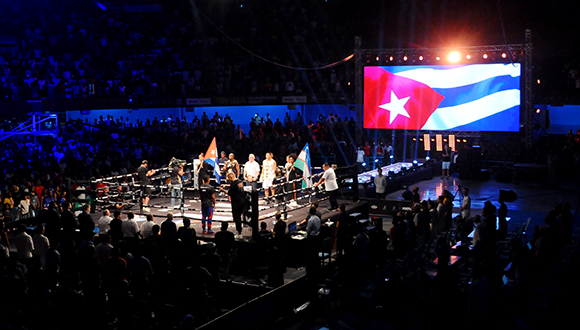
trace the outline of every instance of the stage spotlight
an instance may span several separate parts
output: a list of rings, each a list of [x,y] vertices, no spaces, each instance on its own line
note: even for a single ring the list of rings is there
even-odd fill
[[[407,61],[408,60],[408,56],[406,55],[403,56],[403,61]]]
[[[380,59],[378,55],[376,58],[377,63],[378,62],[379,62]]]
[[[541,109],[536,109],[536,113],[538,114],[541,113]]]
[[[456,142],[459,143],[461,142],[461,139],[457,139]]]
[[[462,142],[465,143],[468,141],[465,139],[463,139]]]
[[[441,59],[439,58],[441,57],[437,56],[434,58],[438,61]]]
[[[488,59],[488,56],[485,52],[482,57],[484,58],[482,59]]]
[[[541,80],[539,79],[537,79],[537,84],[540,84],[541,82]]]
[[[460,61],[461,57],[461,54],[457,51],[452,51],[448,56],[448,61],[452,63],[456,63]]]
[[[466,57],[467,60],[470,60],[471,59],[471,55],[469,54],[467,54]]]
[[[389,62],[390,60],[392,62],[394,59],[393,55],[392,57],[391,55],[389,58]]]
[[[424,58],[421,54],[419,57],[420,62],[421,60],[422,62]]]
[[[507,58],[507,54],[505,52],[501,54],[501,57],[505,59]]]
[[[379,162],[379,159],[375,159],[374,162],[377,163]]]
[[[418,164],[418,161],[417,160],[413,160],[413,164],[416,164],[414,165]]]
[[[364,167],[368,166],[367,165],[366,162],[363,162],[362,165]]]
[[[392,159],[395,157],[392,155],[391,154],[389,158]]]
[[[431,159],[429,156],[426,156],[425,160],[428,161]]]

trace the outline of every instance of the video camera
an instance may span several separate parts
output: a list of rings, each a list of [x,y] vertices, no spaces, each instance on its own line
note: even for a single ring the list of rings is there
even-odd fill
[[[181,160],[174,157],[173,156],[169,163],[168,167],[172,168],[177,166],[178,167],[182,165],[180,164],[183,164],[188,163],[184,160]]]

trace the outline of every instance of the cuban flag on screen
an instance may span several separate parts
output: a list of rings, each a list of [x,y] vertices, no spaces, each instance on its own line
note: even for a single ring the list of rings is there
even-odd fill
[[[494,63],[492,64],[457,65],[365,67],[365,76],[364,127],[382,129],[456,130],[495,131],[519,131],[520,81],[521,69],[519,63]]]
[[[218,153],[217,149],[216,138],[214,137],[206,153],[205,154],[204,162],[208,163],[210,165],[214,168],[214,175],[218,183],[218,185],[221,181],[219,163]]]

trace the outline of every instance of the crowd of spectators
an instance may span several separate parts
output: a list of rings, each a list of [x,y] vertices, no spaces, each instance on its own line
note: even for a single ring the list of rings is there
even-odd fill
[[[121,10],[121,4],[109,3],[110,8],[102,10],[94,2],[27,0],[0,4],[1,34],[14,44],[0,50],[0,98],[23,99],[139,96],[150,97],[238,94],[297,93],[352,94],[351,82],[353,64],[349,62],[331,69],[316,71],[299,71],[269,64],[252,55],[257,54],[284,66],[303,67],[317,67],[340,60],[352,53],[354,38],[345,30],[349,28],[332,17],[333,5],[322,2],[308,5],[300,1],[286,0],[273,6],[268,2],[236,1],[219,8],[210,3],[198,3],[199,9],[186,0],[164,2],[155,12],[133,12]],[[249,15],[263,18],[257,20],[245,19]]]
[[[212,139],[216,137],[219,150],[234,154],[240,162],[245,163],[250,153],[254,153],[259,161],[268,152],[272,152],[278,163],[284,164],[287,155],[299,152],[305,144],[309,143],[312,157],[322,160],[337,155],[341,147],[347,150],[346,143],[354,134],[355,126],[353,120],[332,115],[328,118],[321,117],[318,123],[305,123],[300,115],[293,121],[288,114],[282,119],[272,119],[267,113],[264,118],[254,117],[251,122],[249,132],[245,132],[226,115],[222,116],[217,113],[208,115],[204,113],[200,118],[196,117],[189,122],[179,118],[153,118],[130,123],[124,118],[103,117],[90,123],[78,121],[69,122],[57,131],[57,136],[13,136],[2,141],[2,160],[0,167],[4,175],[0,183],[0,191],[2,195],[2,211],[11,219],[19,218],[18,205],[26,194],[30,194],[37,209],[46,207],[50,201],[72,200],[72,196],[65,196],[78,188],[89,189],[88,180],[115,175],[135,173],[142,160],[148,160],[151,168],[166,167],[172,157],[191,161],[207,150]]]
[[[340,255],[338,271],[322,286],[331,290],[330,299],[320,302],[327,313],[327,323],[330,328],[343,322],[366,327],[379,320],[395,329],[421,329],[431,327],[446,327],[451,323],[465,329],[483,329],[493,326],[503,329],[544,327],[557,319],[560,325],[570,321],[577,304],[570,306],[561,300],[564,295],[578,292],[574,274],[578,268],[578,236],[572,236],[573,215],[568,204],[559,204],[546,214],[544,222],[528,228],[524,225],[507,228],[506,216],[509,212],[501,200],[499,210],[492,202],[486,202],[483,210],[467,212],[452,218],[454,195],[445,193],[436,201],[416,201],[409,211],[401,210],[393,218],[390,232],[384,232],[380,226],[365,228],[350,219],[348,214],[341,215],[338,223],[337,250]],[[359,317],[356,321],[343,315],[350,312]],[[314,311],[312,318],[321,316]]]

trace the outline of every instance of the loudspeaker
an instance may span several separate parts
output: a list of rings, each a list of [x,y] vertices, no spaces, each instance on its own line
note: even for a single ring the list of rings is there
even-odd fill
[[[502,199],[509,202],[514,201],[517,199],[517,194],[513,191],[512,190],[500,189],[499,196]]]

